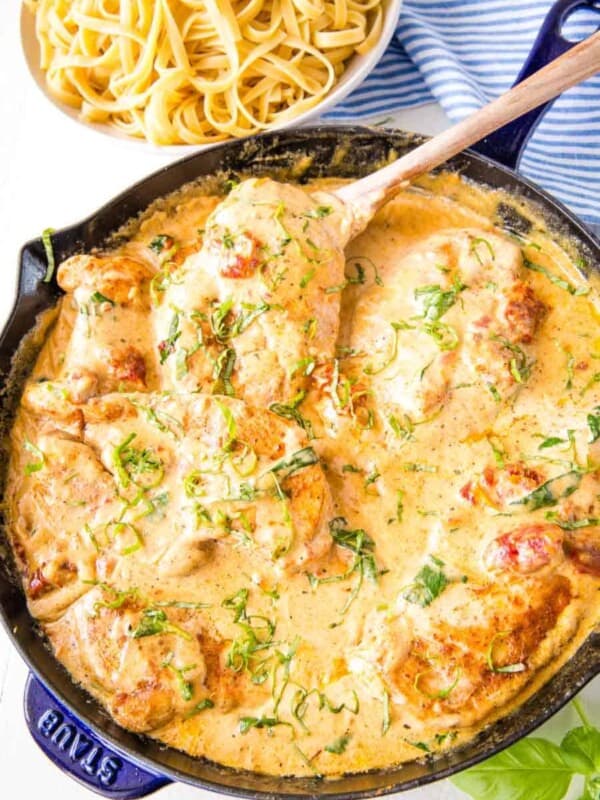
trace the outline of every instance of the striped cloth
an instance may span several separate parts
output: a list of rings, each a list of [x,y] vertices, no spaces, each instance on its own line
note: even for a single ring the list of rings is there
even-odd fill
[[[393,111],[434,101],[439,102],[452,122],[460,120],[510,87],[523,63],[551,4],[550,0],[405,0],[394,38],[376,68],[358,89],[326,115],[326,119],[341,121],[383,117]],[[570,90],[557,100],[545,116],[528,144],[519,170],[560,199],[588,223],[600,226],[600,74]],[[588,7],[573,13],[562,32],[569,40],[578,40],[592,34],[600,26],[600,15]]]

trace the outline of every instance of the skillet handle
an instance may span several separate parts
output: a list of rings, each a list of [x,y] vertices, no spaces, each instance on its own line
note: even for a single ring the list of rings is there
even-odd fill
[[[526,60],[513,85],[517,85],[534,73],[573,47],[578,42],[570,42],[561,35],[562,28],[569,16],[576,10],[585,8],[600,12],[600,6],[596,0],[557,0],[550,9],[543,22],[539,33]],[[549,101],[489,135],[471,147],[474,151],[510,168],[516,170],[527,142],[545,113],[554,101]]]
[[[31,672],[27,679],[24,696],[25,719],[32,737],[47,757],[51,760],[64,772],[90,790],[102,796],[119,800],[132,800],[143,797],[172,782],[163,776],[141,768],[119,755],[61,704],[53,696]]]

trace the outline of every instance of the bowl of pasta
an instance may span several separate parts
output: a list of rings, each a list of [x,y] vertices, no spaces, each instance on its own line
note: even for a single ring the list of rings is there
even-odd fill
[[[225,2],[188,0],[116,0],[112,2],[72,0],[56,3],[45,0],[24,0],[21,18],[21,36],[25,60],[39,88],[56,107],[76,121],[103,134],[146,147],[180,153],[268,130],[300,125],[319,117],[360,85],[382,56],[395,30],[403,0],[338,0],[334,3],[261,0],[229,0]]]

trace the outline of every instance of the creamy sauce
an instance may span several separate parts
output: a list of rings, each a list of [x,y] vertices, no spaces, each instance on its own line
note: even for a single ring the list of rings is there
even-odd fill
[[[460,745],[493,719],[507,713],[559,668],[597,622],[600,563],[598,477],[600,424],[599,337],[596,290],[582,281],[571,257],[535,223],[525,236],[511,236],[491,224],[502,195],[473,187],[446,173],[399,194],[342,253],[327,208],[299,190],[265,182],[236,188],[215,212],[219,197],[190,196],[143,219],[114,253],[73,258],[60,269],[59,280],[67,292],[26,388],[12,434],[7,498],[11,539],[32,613],[40,620],[58,658],[121,724],[191,753],[234,767],[275,774],[342,774],[397,764]]]

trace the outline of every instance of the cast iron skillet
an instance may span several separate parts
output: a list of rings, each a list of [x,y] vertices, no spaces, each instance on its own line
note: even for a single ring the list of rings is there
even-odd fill
[[[139,798],[174,780],[236,796],[255,798],[279,797],[300,798],[323,796],[348,800],[375,796],[421,786],[445,777],[494,754],[541,725],[600,671],[600,632],[591,634],[569,662],[521,708],[486,729],[477,739],[459,751],[433,761],[425,760],[390,770],[380,770],[329,781],[312,778],[276,778],[221,767],[203,759],[197,759],[121,729],[82,689],[78,688],[49,652],[27,611],[24,595],[7,571],[0,569],[0,611],[8,633],[32,672],[26,688],[25,713],[32,735],[48,756],[66,772],[96,792],[115,798]],[[373,170],[373,164],[386,159],[393,151],[400,156],[423,139],[412,134],[355,127],[319,127],[276,133],[221,145],[175,163],[133,186],[85,221],[52,236],[57,263],[75,253],[101,245],[109,234],[156,199],[199,177],[221,171],[235,176],[238,172],[266,173],[288,167],[296,158],[309,152],[313,157],[300,179],[329,175],[356,178]],[[475,147],[483,156],[468,151],[451,160],[450,166],[472,181],[509,192],[536,204],[551,230],[571,238],[583,261],[600,269],[600,241],[566,209],[541,190],[498,162],[515,169],[527,138],[546,108],[540,108]],[[32,328],[36,315],[54,304],[60,293],[55,281],[43,283],[47,264],[41,240],[26,243],[21,253],[20,278],[15,306],[0,340],[0,369],[4,383],[11,372],[11,362],[23,336]],[[572,46],[559,35],[565,18],[579,7],[600,9],[594,0],[559,0],[552,8],[518,81]],[[526,235],[528,222],[510,209],[498,208],[498,223]],[[333,160],[340,141],[351,141],[351,159]],[[4,414],[10,416],[12,398],[4,397]]]

